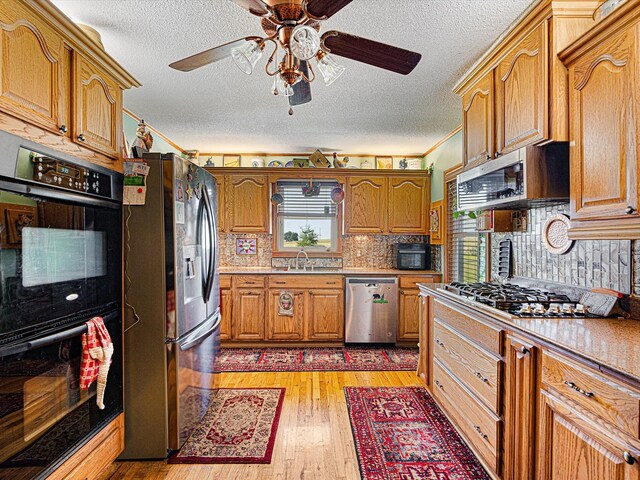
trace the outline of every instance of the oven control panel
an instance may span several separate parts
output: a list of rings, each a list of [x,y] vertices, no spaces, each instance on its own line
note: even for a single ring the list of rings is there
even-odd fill
[[[33,180],[40,183],[91,194],[107,197],[111,197],[111,180],[109,176],[85,167],[79,166],[72,163],[44,156],[32,155],[33,171]]]

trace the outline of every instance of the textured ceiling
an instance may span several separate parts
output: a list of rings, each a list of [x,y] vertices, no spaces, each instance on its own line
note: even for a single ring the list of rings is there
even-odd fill
[[[461,122],[459,99],[450,91],[454,83],[510,24],[530,5],[530,0],[356,0],[322,25],[322,31],[336,29],[419,52],[424,56],[415,71],[407,77],[338,57],[348,71],[329,88],[319,81],[312,85],[313,101],[296,109],[293,117],[287,115],[288,105],[285,97],[271,95],[271,79],[260,69],[251,76],[245,75],[228,59],[189,73],[175,71],[166,65],[181,58],[238,38],[262,33],[258,19],[228,0],[52,0],[72,20],[90,25],[101,33],[106,50],[142,83],[143,87],[125,92],[124,105],[184,148],[210,152],[242,153],[255,152],[302,152],[321,147],[325,150],[355,153],[412,155],[422,153]],[[264,66],[264,56],[259,65]]]

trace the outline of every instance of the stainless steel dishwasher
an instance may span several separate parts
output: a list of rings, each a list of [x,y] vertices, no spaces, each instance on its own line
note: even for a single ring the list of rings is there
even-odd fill
[[[354,277],[346,279],[346,310],[345,343],[396,343],[396,329],[398,313],[398,278],[368,278]]]

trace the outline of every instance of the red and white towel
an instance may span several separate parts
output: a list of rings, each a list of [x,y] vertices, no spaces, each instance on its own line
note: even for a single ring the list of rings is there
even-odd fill
[[[97,396],[96,401],[98,408],[104,409],[104,393],[108,373],[114,349],[112,341],[101,317],[95,317],[87,322],[87,333],[82,335],[82,353],[80,373],[80,389],[87,390],[94,381],[97,380]]]

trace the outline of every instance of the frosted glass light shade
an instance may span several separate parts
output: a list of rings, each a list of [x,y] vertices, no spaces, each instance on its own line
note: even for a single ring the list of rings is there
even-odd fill
[[[302,60],[308,60],[314,57],[320,48],[321,41],[318,32],[312,27],[305,25],[299,25],[294,28],[289,42],[292,53],[298,58]]]
[[[329,54],[324,54],[318,61],[318,68],[324,80],[326,86],[330,85],[336,80],[345,72],[346,68],[342,65],[338,64]]]
[[[280,74],[274,76],[273,88],[274,94],[281,95],[286,97],[293,96],[294,92],[292,86],[288,84]]]
[[[239,69],[245,73],[250,75],[252,73],[257,61],[262,57],[262,48],[256,41],[252,40],[247,42],[241,46],[232,49],[231,55],[234,62]]]

